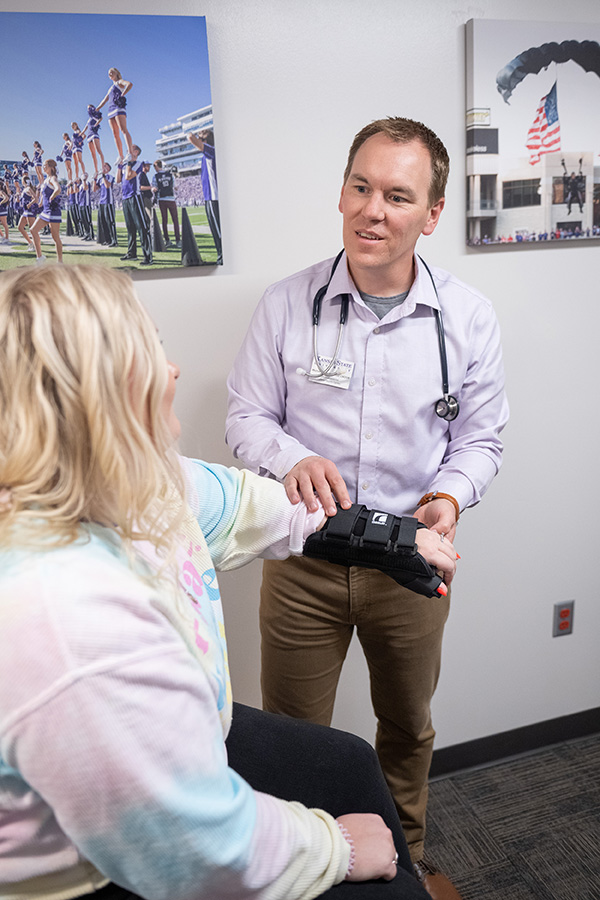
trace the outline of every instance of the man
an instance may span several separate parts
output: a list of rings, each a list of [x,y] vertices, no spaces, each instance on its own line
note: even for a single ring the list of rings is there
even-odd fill
[[[147,161],[142,162],[142,169],[138,181],[140,190],[140,194],[148,221],[152,231],[153,209],[153,192],[148,175],[151,164]]]
[[[585,177],[582,171],[582,158],[579,159],[579,174],[572,171],[570,177],[563,158],[561,162],[564,171],[563,180],[564,203],[568,205],[568,215],[570,215],[573,202],[578,203],[580,213],[583,212],[583,205],[585,197]]]
[[[114,202],[114,177],[111,173],[111,165],[105,161],[102,166],[102,172],[94,181],[95,189],[99,188],[100,192],[98,208],[98,241],[110,247],[117,247],[117,235]]]
[[[433,233],[442,214],[449,163],[447,151],[436,135],[420,123],[405,119],[378,120],[358,133],[351,148],[339,203],[343,219],[344,250],[336,269],[328,259],[269,288],[258,307],[229,379],[228,443],[245,464],[283,481],[292,503],[302,498],[312,510],[317,493],[328,515],[335,513],[334,496],[345,509],[352,501],[400,515],[414,515],[443,540],[453,540],[460,511],[478,502],[500,467],[502,446],[498,436],[508,416],[497,322],[489,301],[442,269],[429,270],[414,251],[419,236]],[[428,777],[434,737],[429,706],[439,675],[442,636],[450,598],[423,599],[373,570],[340,567],[321,561],[301,559],[289,563],[265,562],[261,594],[262,682],[265,709],[323,723],[330,722],[338,677],[355,626],[369,666],[372,698],[378,721],[376,748],[401,817],[416,871],[433,898],[459,897],[449,880],[423,862]],[[442,309],[445,328],[445,353],[441,353],[440,325],[435,311]],[[316,294],[322,297],[318,326],[312,326]],[[347,323],[340,323],[347,295]],[[446,352],[448,376],[441,375]]]
[[[223,261],[222,254],[222,244],[218,194],[218,188],[216,168],[216,160],[214,144],[214,133],[212,129],[203,129],[196,135],[188,133],[188,141],[203,153],[201,173],[201,182],[207,218],[217,255],[217,264],[221,265]]]
[[[74,180],[67,181],[67,209],[71,222],[72,233],[78,236],[81,236],[81,227],[79,219],[79,208],[77,203],[78,191],[78,183]],[[67,223],[67,234],[69,234],[69,228]]]
[[[150,227],[140,195],[138,177],[142,169],[142,162],[137,160],[142,151],[139,146],[133,144],[131,158],[126,164],[118,164],[117,183],[122,183],[123,214],[128,234],[128,246],[126,254],[120,258],[124,261],[137,259],[137,234],[139,233],[144,258],[139,264],[145,266],[153,263]]]
[[[158,196],[158,200],[161,217],[163,234],[166,247],[174,246],[169,238],[168,227],[168,215],[170,214],[174,229],[175,247],[181,248],[180,230],[177,205],[175,199],[175,191],[174,176],[172,172],[163,169],[163,162],[157,159],[154,163],[155,174],[152,180],[152,189]]]
[[[91,209],[91,192],[87,174],[84,170],[78,192],[77,202],[79,210],[79,217],[81,225],[82,234],[81,235],[84,241],[94,241],[94,236]]]

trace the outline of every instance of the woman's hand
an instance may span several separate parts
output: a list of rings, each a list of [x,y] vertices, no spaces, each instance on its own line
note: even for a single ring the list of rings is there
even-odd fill
[[[416,541],[418,551],[430,564],[434,566],[442,576],[445,584],[449,586],[455,574],[457,554],[451,541],[436,531],[422,528],[417,530]]]
[[[349,814],[337,817],[337,821],[348,831],[354,845],[355,857],[353,869],[344,880],[356,882],[382,878],[389,881],[395,877],[397,869],[397,856],[391,832],[379,815],[373,814]]]

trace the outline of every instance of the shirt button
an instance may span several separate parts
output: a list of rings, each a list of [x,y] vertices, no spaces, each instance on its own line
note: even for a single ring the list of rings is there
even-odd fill
[[[374,435],[370,432],[367,432],[365,435],[365,439],[367,440],[371,440],[373,436]]]
[[[376,385],[376,381],[374,378],[370,378],[368,382],[368,385],[371,386],[371,387]]]
[[[380,329],[379,327],[375,327],[373,331],[374,334],[378,334],[380,333]]]
[[[364,491],[368,490],[369,486],[369,483],[367,482],[363,482],[363,483],[361,486],[362,490]]]

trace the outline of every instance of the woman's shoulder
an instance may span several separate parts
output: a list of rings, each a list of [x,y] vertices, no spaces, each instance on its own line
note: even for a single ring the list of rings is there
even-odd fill
[[[14,544],[0,553],[0,594],[3,606],[21,591],[23,596],[57,594],[66,600],[92,591],[100,574],[103,581],[114,580],[116,576],[123,581],[135,576],[130,566],[122,543],[117,534],[109,529],[90,525],[81,528],[79,535],[73,542],[61,545],[42,539],[34,546]]]
[[[110,529],[97,526],[83,528],[78,538],[65,546],[50,546],[37,548],[17,547],[0,553],[0,635],[8,622],[19,629],[31,630],[34,620],[38,629],[50,626],[63,634],[111,628],[110,621],[134,616],[143,618],[145,610],[150,609],[149,601],[162,591],[152,578],[153,573],[147,562],[136,554],[130,559],[119,536]]]

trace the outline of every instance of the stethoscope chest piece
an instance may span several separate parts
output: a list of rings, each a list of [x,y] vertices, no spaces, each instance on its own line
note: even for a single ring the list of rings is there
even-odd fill
[[[437,416],[447,421],[453,421],[458,416],[460,408],[458,401],[453,395],[447,395],[438,400],[435,407],[435,411]]]

